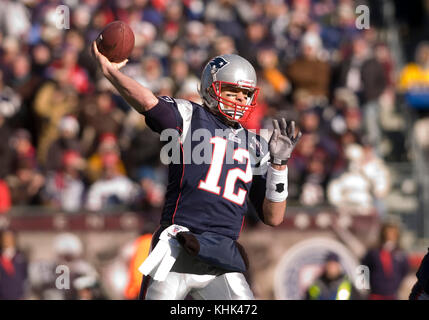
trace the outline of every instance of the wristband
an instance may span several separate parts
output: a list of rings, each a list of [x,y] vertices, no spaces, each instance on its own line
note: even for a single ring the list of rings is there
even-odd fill
[[[267,171],[266,190],[265,198],[273,202],[282,202],[286,200],[288,195],[288,166],[283,170],[278,170],[274,169],[270,164]]]
[[[279,159],[275,158],[272,156],[270,157],[270,161],[272,164],[281,165],[286,165],[288,161],[288,159],[284,160]]]

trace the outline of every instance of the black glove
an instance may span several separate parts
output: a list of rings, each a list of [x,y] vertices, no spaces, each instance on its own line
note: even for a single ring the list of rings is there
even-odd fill
[[[200,245],[198,239],[190,232],[180,232],[176,234],[176,238],[178,241],[187,252],[192,256],[194,256],[198,255],[200,249]]]

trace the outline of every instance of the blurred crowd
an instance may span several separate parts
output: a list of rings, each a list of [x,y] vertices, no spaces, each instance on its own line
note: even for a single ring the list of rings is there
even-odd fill
[[[197,0],[114,0],[46,1],[34,0],[8,1],[0,3],[0,131],[4,142],[0,148],[0,210],[5,213],[12,206],[40,205],[62,211],[105,210],[121,206],[137,210],[162,207],[166,178],[165,167],[159,164],[160,139],[146,127],[144,118],[129,107],[97,69],[88,49],[90,44],[107,24],[118,19],[129,23],[135,34],[135,47],[123,71],[157,94],[201,102],[197,89],[201,70],[211,56],[238,52],[256,67],[261,92],[257,109],[245,126],[250,129],[270,128],[272,118],[287,115],[287,119],[297,121],[304,135],[289,164],[290,170],[289,197],[303,205],[313,206],[329,202],[335,205],[360,205],[363,209],[373,207],[387,194],[390,185],[389,174],[382,159],[380,113],[394,103],[395,92],[394,65],[392,55],[382,36],[383,26],[360,30],[356,27],[355,0],[312,0],[272,0],[258,1],[224,0],[207,1]],[[69,29],[58,28],[58,14],[70,19]],[[63,4],[69,8],[69,15],[56,8]]]

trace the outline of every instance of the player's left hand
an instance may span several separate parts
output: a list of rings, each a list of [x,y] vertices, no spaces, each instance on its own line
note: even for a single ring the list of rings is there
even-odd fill
[[[285,165],[290,157],[292,152],[302,135],[300,131],[295,137],[295,122],[291,120],[290,125],[287,125],[286,119],[282,118],[279,125],[279,121],[275,119],[273,121],[274,131],[270,139],[269,144],[269,148],[271,159],[271,164],[278,165]]]

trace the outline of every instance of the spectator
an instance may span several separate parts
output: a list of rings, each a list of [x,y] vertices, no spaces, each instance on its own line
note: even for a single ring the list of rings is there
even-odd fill
[[[19,96],[21,100],[21,105],[12,119],[14,127],[24,127],[30,130],[30,132],[35,132],[36,128],[33,120],[34,118],[34,112],[31,107],[31,103],[36,91],[43,81],[42,74],[38,74],[33,72],[31,59],[29,55],[21,53],[17,55],[13,61],[11,76],[9,82],[9,84]]]
[[[380,146],[382,134],[380,127],[380,107],[378,99],[385,90],[387,83],[386,75],[382,65],[377,60],[368,44],[367,40],[361,37],[357,37],[353,42],[353,51],[351,57],[343,62],[340,68],[339,75],[339,86],[348,88],[358,95],[360,101],[363,109],[364,123],[364,129],[372,146],[375,147],[380,156]]]
[[[103,159],[105,155],[109,155],[113,154],[117,156],[118,160],[116,163],[116,169],[120,174],[125,175],[126,171],[125,167],[122,161],[119,157],[120,155],[120,151],[117,138],[114,134],[107,133],[102,135],[96,152],[91,155],[88,160],[88,164],[86,172],[88,178],[90,182],[94,182],[101,178],[102,174],[103,166]]]
[[[63,162],[63,156],[66,151],[73,150],[80,154],[81,150],[80,142],[77,137],[79,132],[79,124],[76,118],[72,116],[65,116],[60,120],[59,127],[59,138],[54,141],[50,146],[48,150],[46,163],[45,168],[48,171],[55,171],[61,169]]]
[[[157,56],[158,53],[160,56],[164,57],[165,53],[164,51],[165,47],[162,43],[156,43],[157,34],[157,30],[154,25],[148,22],[138,20],[134,21],[130,25],[134,31],[135,37],[135,45],[133,49],[129,58],[130,62],[126,64],[128,65],[122,70],[128,74],[135,73],[133,74],[138,74],[142,73],[141,69],[141,65],[142,57],[149,55]],[[161,50],[162,54],[158,51]]]
[[[56,81],[54,82],[50,81],[43,84],[37,93],[34,102],[34,107],[40,127],[37,146],[38,160],[41,165],[45,165],[46,162],[48,149],[52,142],[58,138],[59,134],[58,130],[60,121],[64,115],[76,115],[79,100],[76,91],[71,87],[68,84],[67,74],[61,70],[54,74]]]
[[[257,56],[258,65],[261,66],[263,78],[271,85],[275,93],[284,96],[290,92],[291,86],[289,80],[283,75],[279,69],[279,64],[277,55],[275,50],[271,47],[267,47],[259,50]]]
[[[129,136],[125,139],[129,141],[127,146],[125,149],[123,158],[126,171],[129,176],[136,180],[138,176],[139,169],[142,164],[153,167],[155,167],[159,164],[160,160],[159,154],[162,146],[158,136],[151,131],[146,125],[144,118],[134,111],[130,115],[134,115],[133,120],[134,124],[129,123],[126,129],[133,129],[127,133]]]
[[[0,113],[1,117],[9,120],[15,117],[19,112],[21,108],[21,104],[22,100],[21,96],[10,87],[6,85],[5,80],[5,76],[4,71],[0,70]]]
[[[0,143],[0,178],[4,178],[8,174],[9,174],[12,168],[13,155],[13,151],[9,143],[12,134],[11,129],[7,121],[7,119],[4,115],[0,109],[0,135],[4,140],[8,142],[8,143]]]
[[[100,89],[96,93],[94,98],[89,98],[84,104],[82,116],[83,127],[82,138],[83,148],[86,155],[91,154],[96,147],[96,143],[100,140],[102,136],[108,133],[118,136],[122,128],[122,123],[125,117],[124,113],[117,107],[110,91],[104,89]]]
[[[290,111],[291,114],[294,119],[297,119],[301,113],[311,109],[315,108],[316,106],[315,100],[314,100],[312,95],[305,89],[298,89],[293,91],[292,96],[293,107]]]
[[[308,1],[295,1],[291,4],[291,8],[280,8],[283,13],[279,18],[278,24],[275,31],[276,37],[276,47],[280,52],[280,56],[286,61],[290,61],[296,59],[300,52],[301,40],[306,31],[311,20],[309,16],[309,12]]]
[[[288,163],[288,167],[290,167],[289,180],[289,193],[291,197],[298,198],[301,193],[302,180],[304,179],[309,162],[317,147],[317,139],[316,135],[312,134],[304,134],[301,138],[300,142],[297,146],[294,154],[291,158]]]
[[[310,206],[321,205],[325,199],[324,188],[327,179],[330,166],[326,165],[328,157],[326,153],[322,149],[318,149],[311,157],[307,167],[307,169],[302,181],[302,187],[300,196],[299,200],[302,205]]]
[[[166,8],[163,26],[162,27],[162,38],[169,44],[173,43],[178,40],[180,32],[183,32],[182,27],[184,18],[183,13],[184,15],[183,5],[181,1],[172,1],[172,3]]]
[[[202,103],[202,99],[198,93],[199,84],[199,80],[196,78],[188,78],[181,86],[178,92],[177,93],[177,97],[180,99],[186,99],[196,103]]]
[[[368,144],[363,144],[364,156],[364,161],[362,171],[367,178],[373,183],[373,187],[374,205],[379,215],[383,218],[386,214],[386,207],[384,202],[386,197],[391,189],[391,177],[390,172],[386,164],[381,158],[377,156],[373,147]]]
[[[209,56],[214,56],[226,54],[237,54],[237,51],[234,40],[231,37],[227,36],[219,36],[213,44],[213,52],[214,53]]]
[[[185,60],[189,66],[190,69],[194,74],[198,74],[203,67],[209,57],[208,58],[208,53],[210,44],[205,36],[205,31],[204,24],[198,21],[191,21],[186,24],[186,33],[183,44],[182,44],[185,50],[184,55]]]
[[[42,203],[41,198],[41,191],[45,181],[45,177],[37,170],[31,162],[26,159],[19,162],[16,166],[16,171],[12,174],[8,175],[5,179],[7,183],[10,190],[13,207],[14,206],[23,205],[21,206],[30,205],[39,205]]]
[[[162,177],[160,177],[157,171],[150,167],[143,166],[139,168],[137,179],[140,185],[140,193],[136,201],[137,202],[138,210],[146,211],[152,209],[160,209],[164,202],[164,198],[166,190],[162,183]]]
[[[55,73],[60,72],[64,73],[65,80],[67,85],[71,86],[75,91],[81,94],[85,93],[89,91],[90,87],[88,76],[86,72],[78,63],[79,52],[78,49],[72,46],[69,46],[64,49],[62,57],[60,60],[54,61],[48,69],[47,72],[53,76]]]
[[[7,184],[4,180],[0,179],[0,214],[4,214],[8,212],[11,207],[11,199],[10,192],[9,188]]]
[[[398,291],[402,282],[408,273],[409,267],[407,256],[404,250],[400,246],[400,227],[395,223],[387,222],[382,225],[380,232],[379,243],[375,248],[369,249],[362,260],[362,264],[368,267],[370,272],[370,292],[369,299],[374,300],[394,300],[398,299]]]
[[[232,37],[236,41],[242,37],[243,31],[243,27],[240,22],[246,18],[241,14],[245,12],[237,10],[236,2],[243,2],[239,0],[216,0],[208,2],[205,11],[204,17],[205,21],[214,23],[217,29],[224,35]]]
[[[429,107],[429,82],[428,78],[429,70],[429,42],[421,42],[416,51],[415,58],[415,62],[408,63],[401,71],[399,79],[399,89],[406,94],[406,100],[409,105],[416,108],[425,108]]]
[[[355,95],[353,91],[347,88],[337,88],[334,93],[332,104],[325,109],[322,116],[324,121],[328,126],[329,131],[330,131],[336,135],[339,136],[343,134],[348,130],[357,131],[355,126],[351,123],[347,121],[347,116],[350,116],[354,111],[358,110],[359,104],[357,96]],[[358,130],[360,127],[359,123]]]
[[[138,270],[139,267],[147,257],[149,255],[151,246],[152,238],[152,232],[142,233],[134,242],[133,245],[133,251],[129,262],[128,275],[128,283],[124,293],[124,297],[129,300],[134,300],[138,298],[140,290],[141,285],[142,275]]]
[[[310,108],[303,110],[299,115],[299,123],[300,127],[304,133],[311,134],[311,133],[316,134],[320,134],[322,129],[321,126],[321,121],[318,110],[315,108]]]
[[[132,70],[136,72],[136,80],[143,85],[151,88],[155,92],[159,91],[159,85],[163,75],[163,71],[162,66],[158,58],[154,56],[145,56],[142,60],[137,70]],[[124,73],[131,74],[125,68]]]
[[[298,145],[294,155],[290,160],[288,165],[291,169],[289,175],[289,191],[290,197],[300,200],[301,204],[312,206],[323,203],[325,197],[325,193],[324,189],[328,179],[331,166],[329,159],[331,158],[323,146],[323,144],[316,133],[310,132],[302,135],[299,147]]]
[[[24,37],[29,31],[31,26],[30,14],[29,10],[24,3],[8,0],[0,3],[0,24],[5,31],[5,35],[18,38]]]
[[[387,44],[385,43],[377,43],[374,49],[374,55],[377,60],[383,68],[385,74],[384,78],[386,79],[386,87],[395,90],[395,81],[396,83],[395,77],[394,70],[395,72],[394,65],[394,60]]]
[[[174,91],[177,91],[188,78],[192,76],[188,65],[185,60],[177,59],[170,61],[169,71],[170,77],[173,80],[174,84]]]
[[[359,295],[352,282],[344,272],[338,256],[334,253],[329,253],[325,259],[322,273],[310,286],[307,290],[305,300],[354,300],[359,299]]]
[[[375,100],[381,95],[386,86],[387,81],[383,67],[377,60],[372,51],[366,39],[362,37],[356,37],[352,43],[352,53],[350,57],[343,61],[339,69],[339,78],[337,86],[349,88],[360,97],[359,98],[362,105]]]
[[[84,189],[85,189],[83,181],[81,177],[81,172],[83,171],[85,164],[84,160],[80,157],[79,153],[73,150],[62,151],[62,164],[58,169],[49,173],[47,177],[44,193],[45,201],[47,205],[56,209],[68,212],[75,212],[81,209],[83,203]]]
[[[377,204],[387,193],[390,186],[389,177],[389,173],[384,163],[374,155],[372,151],[364,148],[357,144],[353,144],[346,147],[345,155],[348,160],[348,170],[328,184],[328,199],[334,205],[341,208],[353,208],[363,214],[368,214],[376,206],[377,209],[381,208]],[[378,214],[383,215],[383,211],[378,210]]]
[[[43,43],[38,43],[32,47],[31,53],[32,67],[32,75],[36,77],[39,76],[45,76],[45,71],[51,62],[52,58],[51,48]],[[31,102],[34,98],[34,95],[38,88],[34,88],[30,91],[32,96],[28,98]]]
[[[19,249],[16,242],[16,234],[11,230],[0,230],[0,300],[16,300],[25,299],[28,292],[27,281],[28,275],[27,264],[27,260],[24,254]]]
[[[160,80],[160,84],[158,94],[160,96],[169,96],[173,95],[174,89],[174,84],[173,80],[169,77],[165,77]]]
[[[294,90],[305,89],[322,103],[326,102],[329,94],[330,66],[325,62],[320,59],[320,53],[323,48],[319,35],[315,33],[306,33],[301,40],[301,56],[291,63],[286,70],[286,74],[292,83]]]
[[[98,280],[99,274],[93,265],[84,259],[84,247],[82,241],[76,234],[65,232],[55,236],[52,245],[54,256],[52,260],[45,260],[33,262],[30,267],[30,279],[33,292],[38,299],[47,300],[75,300],[79,298],[78,292],[81,287],[78,282],[76,287],[74,282],[81,277],[88,277]],[[66,290],[59,288],[57,284],[58,270],[63,274],[66,267],[70,282],[70,288]]]
[[[73,282],[73,286],[76,293],[76,300],[106,300],[107,298],[106,294],[105,294],[100,282],[95,276],[91,276],[83,275],[85,276],[80,276],[76,278]]]
[[[31,135],[29,131],[21,128],[14,131],[13,135],[9,141],[13,154],[13,164],[19,163],[23,161],[28,161],[33,167],[37,167],[36,149],[33,144]]]
[[[19,54],[20,48],[19,43],[17,39],[12,37],[8,37],[1,33],[2,45],[2,54],[0,62],[1,64],[2,70],[5,74],[3,77],[6,79],[8,79],[12,72],[11,68],[13,64],[13,61],[18,54]]]
[[[337,153],[333,139],[329,134],[326,128],[326,124],[322,122],[321,113],[319,108],[315,107],[316,108],[308,108],[302,111],[299,115],[299,121],[300,127],[303,132],[307,134],[313,134],[317,136],[317,140],[318,147],[326,153],[330,158],[331,156],[333,161]],[[328,169],[329,171],[329,165],[327,165]]]
[[[259,19],[249,23],[246,29],[246,37],[242,37],[238,42],[238,51],[242,53],[243,57],[247,59],[252,65],[257,65],[257,55],[258,51],[265,47],[272,47],[272,40],[270,39],[270,35],[268,31],[268,26],[263,20]]]
[[[93,211],[108,210],[120,205],[129,205],[134,201],[137,194],[137,187],[129,178],[119,173],[117,166],[119,162],[119,158],[117,154],[113,153],[108,153],[103,155],[102,160],[103,171],[100,179],[90,186],[87,197],[86,206],[87,209]]]

